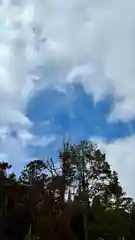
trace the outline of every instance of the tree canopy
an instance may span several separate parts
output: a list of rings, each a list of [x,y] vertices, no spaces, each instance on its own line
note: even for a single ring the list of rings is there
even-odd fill
[[[126,240],[135,239],[135,204],[132,198],[128,197],[120,184],[116,171],[110,167],[105,154],[101,152],[95,144],[90,141],[82,141],[78,144],[65,143],[62,149],[58,153],[58,162],[54,159],[41,160],[34,160],[29,162],[24,168],[18,178],[13,172],[9,174],[8,169],[13,167],[6,162],[0,162],[0,239],[5,240],[54,240],[70,239],[77,240],[93,240],[97,239],[114,240],[122,239]]]

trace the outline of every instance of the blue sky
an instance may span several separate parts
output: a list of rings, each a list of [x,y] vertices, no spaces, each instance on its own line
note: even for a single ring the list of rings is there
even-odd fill
[[[45,90],[41,92],[36,96],[32,100],[29,104],[27,109],[29,118],[34,124],[33,133],[42,136],[46,134],[54,134],[64,136],[68,135],[75,140],[88,138],[91,136],[102,137],[106,139],[107,141],[111,141],[129,136],[133,134],[135,128],[135,124],[134,120],[130,121],[126,123],[120,122],[112,123],[108,123],[107,118],[111,110],[113,104],[113,100],[111,100],[111,97],[99,102],[94,104],[92,96],[86,94],[83,89],[80,85],[75,85],[73,89],[68,91],[72,91],[72,99],[69,100],[69,96],[63,93],[60,93],[56,90]],[[50,121],[46,126],[45,122]],[[131,131],[131,125],[133,129]]]
[[[135,150],[134,146],[135,138],[135,73],[134,69],[135,61],[135,20],[134,16],[135,8],[135,4],[133,0],[109,0],[68,0],[32,0],[22,1],[4,0],[0,2],[0,156],[1,160],[7,160],[13,164],[14,171],[18,173],[25,164],[30,160],[37,157],[44,158],[45,156],[56,155],[56,151],[60,146],[64,137],[71,138],[71,141],[76,142],[83,139],[90,139],[99,145],[99,146],[106,154],[108,160],[111,165],[118,173],[123,186],[130,195],[135,197],[135,191],[132,186],[134,185],[135,163]]]

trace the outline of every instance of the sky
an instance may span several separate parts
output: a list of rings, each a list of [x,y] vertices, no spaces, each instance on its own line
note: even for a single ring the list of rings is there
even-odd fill
[[[13,165],[13,169],[17,174],[30,159],[43,158],[56,155],[56,151],[61,145],[63,137],[69,138],[74,142],[78,142],[83,139],[89,139],[98,144],[102,151],[106,153],[107,158],[113,169],[118,172],[121,183],[128,195],[135,198],[134,180],[135,168],[135,49],[135,0],[28,0],[1,0],[0,3],[0,159],[3,161],[8,161]]]

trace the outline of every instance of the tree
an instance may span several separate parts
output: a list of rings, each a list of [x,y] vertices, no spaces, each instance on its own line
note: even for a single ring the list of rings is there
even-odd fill
[[[43,179],[45,175],[44,176],[44,171],[46,168],[46,167],[45,163],[41,160],[34,160],[30,162],[29,162],[21,173],[20,180],[21,181],[28,184],[33,185],[35,182]]]
[[[78,144],[65,143],[59,154],[59,163],[55,161],[51,158],[45,161],[41,160],[34,160],[28,163],[23,169],[19,178],[12,172],[8,174],[8,169],[12,167],[7,163],[0,163],[0,238],[4,240],[22,240],[26,239],[33,240],[42,240],[47,239],[56,240],[65,239],[81,240],[85,239],[89,240],[93,240],[101,238],[105,240],[117,240],[119,239],[130,240],[135,238],[134,223],[135,225],[135,204],[132,198],[127,197],[120,184],[117,173],[112,170],[106,159],[105,154],[101,152],[96,145],[89,141],[82,141]]]
[[[72,175],[71,184],[75,189],[78,196],[83,193],[87,193],[87,194],[91,200],[98,194],[102,192],[105,188],[106,185],[108,185],[112,178],[112,172],[110,168],[110,166],[107,162],[105,158],[105,154],[101,153],[101,151],[90,141],[81,141],[81,143],[76,145],[72,145],[69,147],[70,159],[70,169],[72,169]]]

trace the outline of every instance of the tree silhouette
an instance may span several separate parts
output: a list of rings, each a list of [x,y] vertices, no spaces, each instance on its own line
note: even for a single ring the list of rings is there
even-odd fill
[[[129,240],[135,239],[135,204],[132,198],[127,197],[120,184],[117,173],[112,169],[106,159],[105,154],[100,151],[97,146],[90,141],[82,141],[78,144],[65,143],[62,148],[58,153],[59,157],[57,162],[51,158],[48,160],[34,160],[29,162],[24,168],[18,178],[13,172],[7,173],[11,166],[6,162],[0,162],[0,239],[11,240],[45,240],[43,239],[54,240],[71,239],[76,240],[89,239],[93,240],[97,239],[114,240],[122,239]]]

